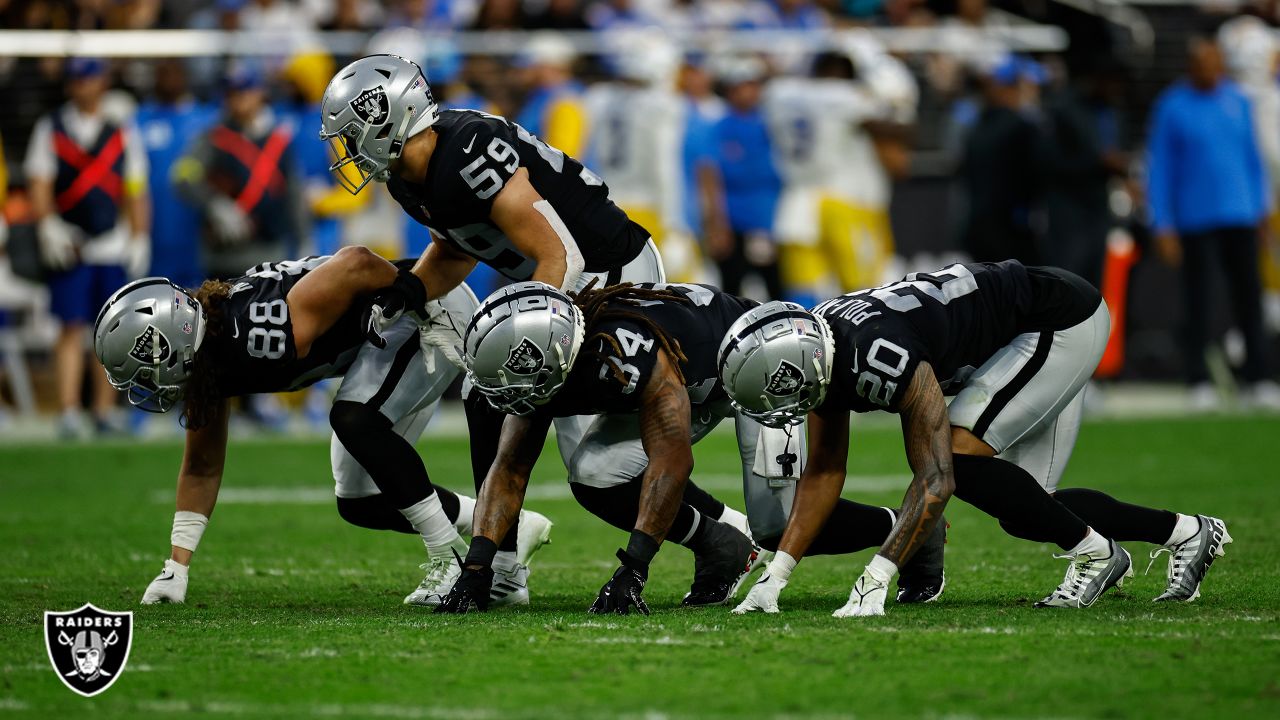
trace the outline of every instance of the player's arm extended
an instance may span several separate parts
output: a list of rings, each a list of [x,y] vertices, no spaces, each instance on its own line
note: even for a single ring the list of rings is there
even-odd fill
[[[522,253],[537,263],[531,279],[543,282],[568,292],[586,267],[576,242],[556,211],[537,191],[530,182],[527,169],[520,167],[494,199],[490,214],[492,220]]]
[[[396,280],[397,270],[394,265],[363,246],[349,246],[341,249],[331,258],[308,273],[291,288],[286,298],[298,357],[303,358],[308,354],[312,344],[333,326],[351,307],[357,298],[388,286]]]
[[[544,445],[552,419],[540,412],[529,416],[508,416],[503,423],[495,460],[486,476],[477,498],[474,515],[473,538],[485,538],[495,545],[503,539],[519,515],[530,475]]]
[[[917,368],[899,406],[907,458],[914,475],[906,494],[897,521],[877,555],[898,566],[907,561],[926,540],[942,517],[944,508],[954,491],[951,433],[946,404],[941,388],[929,364],[922,362]]]
[[[838,501],[845,480],[849,441],[849,414],[847,410],[838,409],[812,411],[808,417],[809,447],[807,462],[797,485],[791,513],[779,549],[797,561],[801,559],[827,520]]]
[[[654,540],[653,551],[663,541],[675,517],[694,464],[691,446],[691,413],[688,392],[676,372],[666,352],[659,352],[653,373],[643,389],[640,401],[640,424],[642,444],[649,461],[643,477],[635,531],[643,534]],[[637,538],[634,532],[632,546]]]
[[[178,478],[176,502],[177,515],[172,539],[171,559],[183,565],[189,565],[204,525],[197,528],[189,524],[197,518],[187,517],[184,526],[183,513],[190,513],[203,517],[206,524],[211,515],[219,493],[225,461],[228,436],[229,403],[224,400],[209,422],[201,428],[187,431],[183,458]]]
[[[424,284],[428,301],[441,298],[462,283],[475,267],[477,263],[477,259],[458,250],[434,237],[412,269],[412,273]]]

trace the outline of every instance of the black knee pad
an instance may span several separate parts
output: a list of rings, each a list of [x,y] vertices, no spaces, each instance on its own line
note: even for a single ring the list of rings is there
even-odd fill
[[[333,404],[329,416],[330,425],[340,441],[349,449],[370,431],[383,430],[390,425],[390,421],[377,410],[365,404],[349,401],[338,401]]]

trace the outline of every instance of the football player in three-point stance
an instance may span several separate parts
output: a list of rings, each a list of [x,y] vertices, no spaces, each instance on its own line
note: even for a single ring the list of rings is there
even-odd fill
[[[430,228],[433,240],[411,271],[402,270],[391,290],[373,309],[373,318],[396,317],[408,297],[440,298],[458,285],[480,261],[514,281],[537,280],[565,291],[579,290],[592,280],[611,285],[622,281],[657,282],[665,279],[661,259],[649,234],[613,203],[603,181],[578,161],[542,141],[514,122],[474,110],[438,110],[425,77],[417,65],[394,55],[371,55],[346,66],[333,77],[322,100],[322,135],[338,157],[331,170],[355,194],[372,181],[385,183],[392,196],[414,220]],[[502,417],[481,398],[470,396],[467,403],[469,422],[489,424],[471,433],[473,464],[480,465],[478,458],[492,458]],[[589,418],[564,417],[556,420],[557,438],[563,459],[568,462]],[[499,567],[515,563],[515,531],[504,540],[496,561]]]
[[[594,612],[649,612],[641,595],[650,561],[665,538],[691,548],[696,556],[695,582],[683,602],[686,607],[727,603],[760,552],[735,525],[749,519],[749,530],[765,546],[775,546],[785,527],[803,452],[803,439],[781,430],[769,429],[732,410],[717,379],[715,354],[721,338],[736,319],[756,304],[700,284],[648,284],[590,288],[571,298],[541,283],[521,283],[502,290],[485,300],[469,325],[464,344],[468,375],[478,390],[511,416],[504,425],[498,457],[483,486],[478,501],[474,539],[461,577],[439,611],[462,612],[484,608],[493,543],[488,538],[501,537],[518,510],[552,416],[599,412],[569,463],[571,488],[581,505],[614,526],[632,532],[626,549],[618,552],[621,565],[591,607]],[[693,461],[691,447],[726,417],[735,417],[748,518],[726,508],[688,481]],[[892,525],[892,511],[841,500],[837,518],[809,550],[814,553],[849,552],[880,544]]]
[[[123,287],[103,306],[95,325],[95,348],[113,384],[141,409],[163,413],[182,405],[187,442],[179,475],[170,560],[142,597],[144,603],[185,601],[189,564],[212,513],[221,484],[228,439],[228,399],[243,394],[295,390],[327,377],[344,377],[330,415],[333,432],[331,456],[339,514],[357,526],[420,534],[428,551],[427,576],[405,603],[434,605],[457,577],[455,553],[466,551],[458,532],[469,533],[473,500],[433,486],[413,445],[459,370],[447,357],[477,301],[464,286],[428,306],[421,298],[408,304],[420,317],[405,316],[382,331],[382,348],[367,342],[369,302],[398,276],[395,266],[361,247],[348,247],[333,256],[263,264],[228,282],[210,281],[189,292],[162,278],[146,278]],[[526,566],[529,555],[547,539],[551,523],[531,512],[521,529],[526,535],[520,562],[495,574],[494,603],[527,604]]]
[[[1130,557],[1115,540],[1145,540],[1170,553],[1167,588],[1156,600],[1194,600],[1207,569],[1231,539],[1222,520],[1128,505],[1092,489],[1057,489],[1079,431],[1084,385],[1096,366],[1109,336],[1110,318],[1098,291],[1070,272],[1005,263],[957,264],[933,273],[913,273],[900,282],[831,299],[810,312],[790,303],[772,302],[749,312],[725,335],[718,372],[728,394],[742,411],[772,426],[809,420],[810,454],[778,554],[740,609],[773,609],[793,567],[829,514],[843,484],[848,454],[850,411],[888,410],[901,416],[908,461],[915,475],[892,533],[857,581],[837,617],[883,615],[887,583],[935,527],[952,493],[998,519],[1010,535],[1059,545],[1071,561],[1063,583],[1037,605],[1084,608],[1132,573]],[[949,408],[943,394],[955,394]]]

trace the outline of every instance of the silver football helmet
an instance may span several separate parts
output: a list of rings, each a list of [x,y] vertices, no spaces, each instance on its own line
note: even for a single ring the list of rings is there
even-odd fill
[[[145,411],[161,413],[171,410],[182,400],[196,355],[202,344],[206,329],[206,316],[199,302],[187,291],[160,277],[147,277],[124,286],[109,298],[97,316],[94,331],[95,351],[114,387],[125,392],[131,404]]]
[[[773,301],[754,308],[739,318],[730,328],[721,344],[718,355],[718,375],[735,408],[768,427],[781,428],[803,422],[807,413],[821,403],[831,380],[834,343],[830,328],[824,319],[794,303]]]
[[[566,381],[583,341],[585,330],[582,313],[567,295],[552,286],[536,281],[527,281],[503,287],[484,300],[469,322],[463,341],[466,373],[475,388],[485,396],[493,407],[507,414],[526,415],[551,399]]]
[[[418,64],[397,55],[368,55],[348,65],[338,72],[328,85],[321,101],[322,123],[320,138],[327,143],[334,158],[330,170],[341,184],[353,194],[359,193],[370,181],[387,182],[391,161],[400,156],[405,140],[425,130],[438,120],[438,108],[424,74]]]

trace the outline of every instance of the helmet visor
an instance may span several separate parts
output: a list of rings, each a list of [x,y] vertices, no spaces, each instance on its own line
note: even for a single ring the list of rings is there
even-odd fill
[[[330,133],[322,130],[320,136],[327,146],[331,161],[329,170],[341,186],[354,195],[358,193],[371,182],[377,179],[379,174],[386,171],[386,167],[381,167],[376,161],[359,151],[360,132],[356,123],[351,123],[338,131]]]

